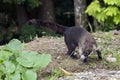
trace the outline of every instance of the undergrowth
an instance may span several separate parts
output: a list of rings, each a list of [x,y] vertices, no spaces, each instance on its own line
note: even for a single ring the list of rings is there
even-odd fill
[[[99,33],[100,32],[93,34],[97,39],[96,42],[97,40],[98,45],[102,52],[103,61],[102,62],[102,66],[103,64],[105,68],[110,69],[114,69],[112,68],[116,69],[120,69],[120,47],[119,46],[120,44],[118,40],[120,39],[119,35],[115,35],[111,32],[105,32]],[[110,55],[112,56],[110,57],[115,57],[116,58],[116,62],[110,62],[106,61],[106,58]]]
[[[4,46],[3,47],[0,51],[0,80],[37,80],[37,71],[47,66],[48,64],[51,60],[51,55],[49,54],[38,54],[37,52],[29,51],[24,51],[23,48],[24,50],[24,45],[21,43],[22,42],[16,39],[14,39],[12,40],[7,44]]]

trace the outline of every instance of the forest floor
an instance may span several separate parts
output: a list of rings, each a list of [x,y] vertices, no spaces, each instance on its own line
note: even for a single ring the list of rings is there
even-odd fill
[[[28,50],[36,51],[42,54],[44,53],[50,54],[52,55],[52,59],[50,63],[47,67],[42,70],[38,72],[39,78],[38,80],[116,80],[120,79],[120,72],[118,72],[118,70],[120,70],[120,50],[120,31],[111,31],[109,32],[102,32],[92,33],[92,34],[96,40],[100,49],[102,53],[103,59],[102,61],[98,60],[97,55],[95,54],[90,54],[88,61],[89,61],[89,64],[85,65],[87,64],[81,63],[83,62],[79,60],[81,59],[73,59],[69,56],[65,53],[67,53],[67,49],[65,44],[64,41],[64,37],[47,37],[37,38],[34,40],[26,44],[27,45],[26,48]],[[69,77],[64,75],[64,77],[60,72],[62,71],[58,68],[60,67],[67,71],[71,73],[75,73],[77,75],[75,76],[69,76]],[[109,55],[116,58],[117,60],[116,62],[112,62],[106,61],[106,59]],[[99,77],[95,78],[95,76],[99,76],[101,75],[102,77],[103,78]],[[110,76],[115,76],[115,73],[116,73],[117,77],[112,77]],[[88,77],[88,75],[92,76],[92,78]],[[80,77],[81,74],[84,77]],[[108,71],[112,71],[112,73],[110,72]],[[110,73],[109,75],[106,73]],[[103,77],[107,76],[106,78]],[[116,71],[117,71],[117,72],[113,72]],[[103,74],[103,76],[102,75],[100,74]],[[119,73],[119,77],[118,75]],[[79,79],[78,77],[79,75]],[[117,78],[118,76],[119,78]],[[94,79],[93,78],[94,76]],[[82,79],[83,78],[85,79]],[[109,79],[110,78],[112,79]]]

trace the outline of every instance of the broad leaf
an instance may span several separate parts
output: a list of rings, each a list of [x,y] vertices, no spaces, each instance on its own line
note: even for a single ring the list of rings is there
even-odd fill
[[[113,16],[117,15],[117,14],[119,10],[118,8],[113,6],[110,6],[106,8],[105,11],[106,15],[109,16]]]
[[[37,76],[36,72],[35,72],[32,70],[26,70],[25,73],[22,74],[22,79],[25,80],[37,80]]]
[[[27,69],[22,66],[23,65],[18,64],[17,63],[16,70],[19,71],[21,73],[22,73]]]
[[[49,54],[42,54],[38,55],[38,58],[37,58],[35,63],[33,67],[37,69],[42,68],[47,66],[51,60],[51,55]]]
[[[116,24],[120,23],[120,14],[119,14],[115,16],[113,20],[115,24]]]
[[[120,0],[104,0],[105,3],[111,5],[116,5],[118,3],[116,2]]]
[[[105,8],[101,8],[101,12],[99,12],[95,15],[93,16],[97,18],[96,19],[100,22],[100,21],[104,21],[108,18],[107,17],[105,14],[105,10],[104,12]]]
[[[20,54],[20,55],[21,56],[16,59],[18,63],[25,67],[33,67],[34,63],[35,65],[35,59],[37,58],[37,54],[38,53],[29,51],[25,51]]]
[[[95,1],[91,3],[87,8],[85,12],[89,14],[90,15],[94,16],[96,13],[97,12],[101,12],[100,4],[99,1]]]
[[[12,62],[8,61],[5,61],[4,64],[6,71],[6,73],[13,73],[15,70],[15,66]]]
[[[21,42],[22,41],[16,40],[18,39],[14,39],[12,40],[2,48],[5,50],[7,50],[12,52],[16,52],[24,48],[24,47]]]
[[[39,54],[35,52],[27,51],[22,52],[20,55],[21,56],[16,59],[19,64],[25,67],[29,67],[32,68],[32,67],[37,69],[40,68],[47,66],[48,64],[51,60],[51,55],[49,54]]]
[[[4,61],[9,59],[11,55],[12,56],[14,54],[8,51],[1,50],[0,53],[0,64]]]
[[[3,65],[0,66],[0,70],[6,74],[10,74],[14,72],[15,70],[15,66],[12,62],[8,61],[5,61]]]
[[[15,71],[15,73],[11,74],[10,75],[10,80],[21,80],[20,73],[19,71]]]

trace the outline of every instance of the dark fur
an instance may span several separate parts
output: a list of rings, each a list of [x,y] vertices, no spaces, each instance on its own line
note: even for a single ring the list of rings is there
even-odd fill
[[[95,40],[91,34],[86,30],[84,28],[76,27],[69,27],[61,25],[51,22],[44,21],[40,20],[33,19],[31,20],[30,20],[26,23],[31,24],[35,24],[35,25],[47,27],[47,28],[52,29],[61,34],[64,34],[65,43],[66,43],[68,50],[67,54],[70,55],[72,56],[70,57],[76,58],[77,56],[73,54],[73,53],[77,47],[83,51],[81,51],[82,53],[85,57],[84,62],[87,62],[87,58],[89,54],[93,51],[93,49],[94,45],[97,49],[97,45]],[[98,54],[98,58],[101,59],[102,59],[101,54],[102,53],[98,50],[96,50],[97,54]]]
[[[83,28],[77,27],[72,27],[68,29],[67,29],[64,34],[65,42],[67,46],[68,50],[67,54],[71,55],[71,57],[76,57],[73,53],[78,46],[79,50],[81,47],[82,53],[85,57],[84,62],[87,62],[87,58],[89,54],[93,51],[93,49],[94,45],[97,49],[97,45],[95,40],[91,34]],[[102,53],[98,50],[96,50],[97,54],[98,54],[98,58],[101,59],[102,59],[101,54]]]

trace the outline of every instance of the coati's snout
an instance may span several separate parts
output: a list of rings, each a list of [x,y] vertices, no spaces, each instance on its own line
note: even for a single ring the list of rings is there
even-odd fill
[[[81,60],[85,63],[87,63],[89,61],[87,60],[89,55],[93,52],[93,53],[97,53],[98,57],[98,59],[102,60],[100,59],[102,59],[101,52],[97,47],[97,46],[96,42],[95,44],[88,42],[86,42],[90,45],[85,44],[87,45],[83,44],[84,46],[82,49],[82,54],[80,58],[80,60]],[[81,54],[80,52],[79,54]]]
[[[90,50],[85,50],[87,51],[83,51],[82,55],[80,56],[80,60],[84,62],[84,63],[88,63],[88,59],[87,61],[88,57],[92,51]],[[101,51],[97,50],[95,50],[98,56],[98,59],[102,60]]]

